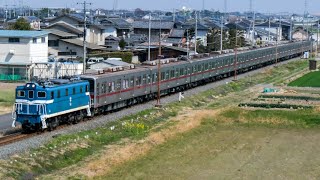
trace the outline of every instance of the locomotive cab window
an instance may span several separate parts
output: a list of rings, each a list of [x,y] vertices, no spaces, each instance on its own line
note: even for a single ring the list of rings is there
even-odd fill
[[[25,97],[25,91],[19,90],[17,93],[17,97]]]
[[[69,92],[67,88],[65,91],[66,96],[70,95],[69,94]]]
[[[33,99],[34,97],[34,91],[28,91],[28,97],[29,99]]]
[[[46,92],[42,91],[39,91],[37,94],[38,98],[46,98]]]
[[[60,98],[61,97],[61,93],[59,89],[57,93],[57,98]]]

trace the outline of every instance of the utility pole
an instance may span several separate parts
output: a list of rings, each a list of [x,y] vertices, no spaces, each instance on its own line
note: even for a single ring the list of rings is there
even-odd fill
[[[252,46],[256,45],[255,44],[255,12],[253,12],[253,23],[252,36]]]
[[[159,40],[159,47],[158,62],[158,79],[157,88],[158,92],[157,93],[157,102],[156,107],[161,107],[160,96],[161,98],[161,93],[160,89],[161,85],[161,61],[162,57],[161,44],[161,39],[162,27],[161,29],[162,25],[162,20],[160,16],[160,25]]]
[[[151,12],[149,15],[149,35],[148,40],[149,38],[148,49],[148,61],[151,61]]]
[[[270,33],[271,29],[271,25],[270,16],[269,14],[269,20],[268,18],[269,23],[268,36],[268,44],[270,44],[270,35],[271,31]]]
[[[5,19],[7,22],[8,16],[8,5],[6,3],[5,8],[6,6],[5,13]]]
[[[86,6],[88,5],[92,5],[92,3],[88,3],[85,1],[82,3],[76,3],[82,5],[83,5],[84,17],[84,23],[83,38],[83,74],[85,74],[86,70],[86,57],[87,49],[86,44],[87,46],[86,41],[86,35],[87,27],[86,20],[87,22],[86,13]]]
[[[221,30],[220,37],[220,52],[222,55],[223,45],[223,26],[224,22],[223,24],[224,19],[222,15],[221,18],[221,28],[220,32]]]
[[[198,20],[197,11],[195,11],[196,24],[195,25],[195,50],[194,54],[197,54],[197,43],[198,29]]]
[[[187,59],[189,59],[189,29],[187,29]]]
[[[317,38],[316,51],[316,57],[318,57],[318,52],[319,38],[319,27],[320,23],[319,25],[320,20],[318,20],[317,27]]]

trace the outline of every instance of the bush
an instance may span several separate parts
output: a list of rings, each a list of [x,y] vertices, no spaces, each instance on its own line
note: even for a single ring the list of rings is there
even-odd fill
[[[133,53],[131,52],[108,52],[106,53],[93,53],[88,55],[89,59],[91,57],[103,57],[104,59],[111,58],[122,58],[123,61],[128,63],[132,63],[132,61]]]

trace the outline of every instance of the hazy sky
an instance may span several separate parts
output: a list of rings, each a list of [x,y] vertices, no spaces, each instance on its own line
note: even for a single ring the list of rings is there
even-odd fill
[[[189,8],[196,9],[202,9],[202,0],[118,0],[118,9],[133,9],[138,8],[154,10],[156,9],[171,10],[174,8],[179,9],[185,6]],[[253,6],[255,10],[262,12],[280,12],[299,13],[303,13],[305,8],[305,0],[253,0]],[[81,2],[81,0],[0,0],[2,5],[6,4],[11,5],[23,1],[23,3],[35,8],[44,7],[75,7],[80,8],[80,5],[77,5],[77,2]],[[227,0],[227,7],[228,11],[249,11],[249,0]],[[92,8],[99,8],[112,9],[114,0],[86,0],[93,3]],[[224,10],[224,0],[205,0],[205,9]],[[315,13],[320,14],[320,0],[307,0],[307,8],[310,13]]]

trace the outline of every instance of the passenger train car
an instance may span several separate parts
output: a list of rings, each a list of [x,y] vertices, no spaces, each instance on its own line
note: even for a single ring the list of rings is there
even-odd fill
[[[86,116],[92,116],[99,114],[116,110],[149,100],[154,99],[157,95],[159,84],[161,95],[166,95],[172,93],[181,91],[209,82],[238,73],[245,72],[266,65],[278,62],[298,56],[311,48],[311,43],[306,41],[285,44],[277,46],[267,47],[237,53],[237,59],[234,53],[212,57],[197,58],[186,61],[176,61],[162,65],[159,72],[157,66],[145,65],[140,66],[133,69],[111,72],[105,71],[99,74],[89,74],[81,75],[81,80],[53,80],[49,83],[28,83],[24,86],[17,87],[15,109],[13,113],[14,119],[22,124],[23,129],[28,130],[33,129],[37,130],[46,128],[53,129],[59,124],[64,123],[77,123]]]

